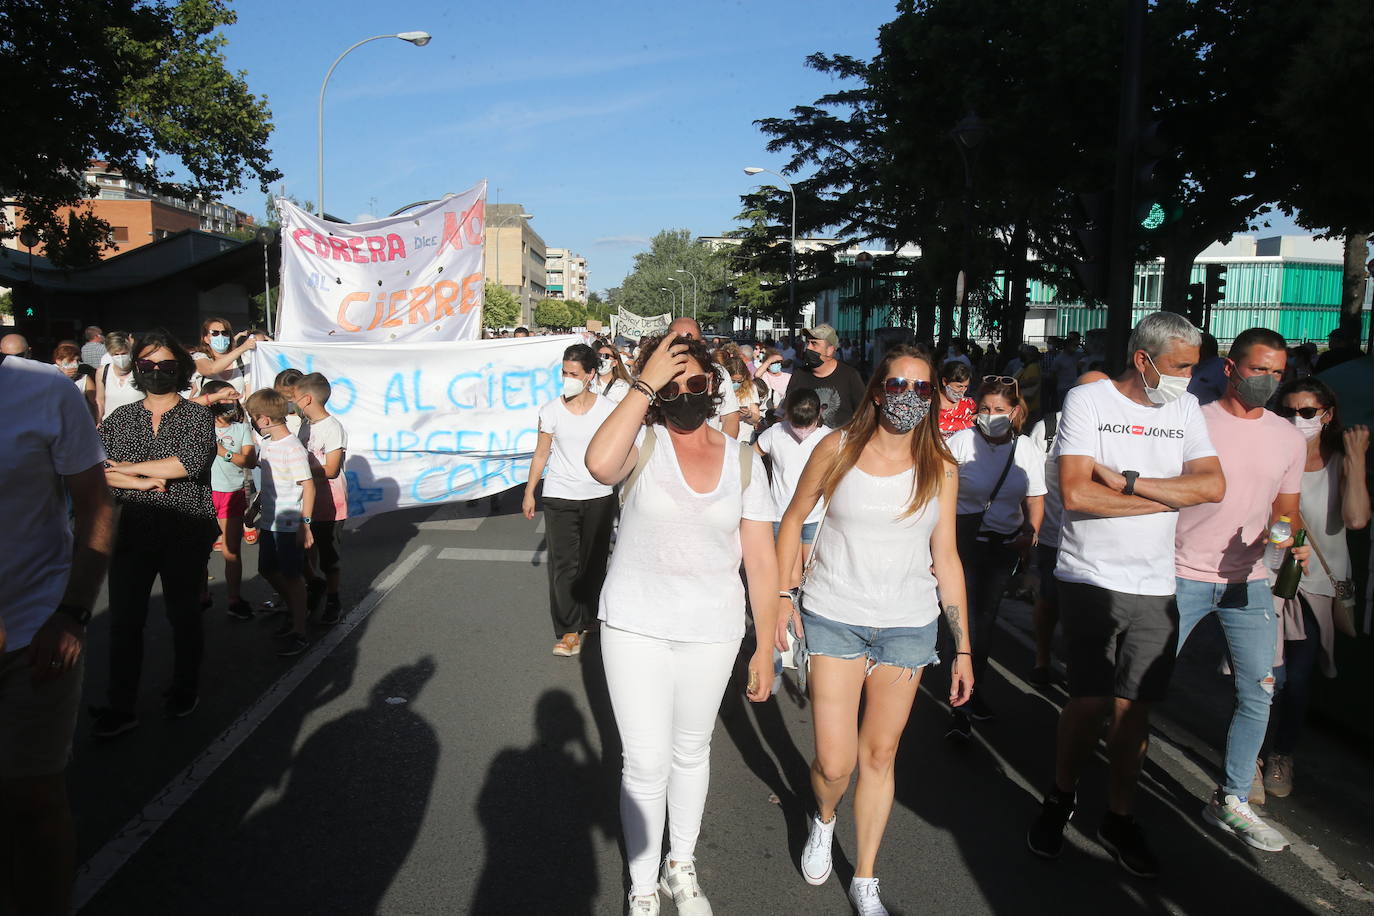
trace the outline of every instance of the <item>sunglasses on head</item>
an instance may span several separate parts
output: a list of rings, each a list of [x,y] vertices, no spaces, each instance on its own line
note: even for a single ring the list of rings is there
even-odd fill
[[[1294,408],[1284,405],[1280,405],[1275,412],[1280,416],[1286,418],[1291,418],[1298,415],[1304,419],[1311,419],[1325,413],[1330,408],[1322,407],[1308,407]]]
[[[688,393],[698,395],[705,393],[709,387],[709,377],[705,372],[687,377],[680,382],[676,380],[670,381],[658,391],[660,401],[669,401],[674,400],[682,394],[684,390]]]
[[[894,377],[883,380],[883,390],[888,395],[896,395],[910,390],[915,392],[920,398],[928,400],[932,397],[933,386],[929,381],[916,379],[907,379],[903,377]]]
[[[138,370],[143,373],[158,371],[171,373],[177,370],[179,365],[176,359],[159,361],[154,361],[140,358],[135,360],[135,365]]]
[[[1014,377],[1006,376],[984,375],[983,382],[989,382],[1006,384],[1019,387],[1019,383]]]

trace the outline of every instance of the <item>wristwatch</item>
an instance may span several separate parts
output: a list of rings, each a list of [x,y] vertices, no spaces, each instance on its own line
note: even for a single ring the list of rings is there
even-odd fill
[[[1134,495],[1135,484],[1140,475],[1139,472],[1131,470],[1125,470],[1121,472],[1125,481],[1121,494],[1129,496]]]
[[[301,521],[307,525],[312,524],[313,520],[311,517],[303,516]]]
[[[54,612],[66,615],[78,624],[84,627],[88,624],[92,616],[92,612],[89,608],[85,608],[69,603],[60,603]]]

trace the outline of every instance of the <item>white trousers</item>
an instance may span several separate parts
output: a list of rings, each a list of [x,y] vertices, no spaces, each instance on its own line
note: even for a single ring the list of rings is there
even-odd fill
[[[740,646],[739,640],[722,643],[677,642],[645,636],[603,625],[601,630],[602,656],[609,692],[623,748],[623,760],[620,810],[631,881],[631,895],[654,894],[666,819],[670,838],[669,857],[675,861],[692,861],[708,789],[710,742],[717,712]]]

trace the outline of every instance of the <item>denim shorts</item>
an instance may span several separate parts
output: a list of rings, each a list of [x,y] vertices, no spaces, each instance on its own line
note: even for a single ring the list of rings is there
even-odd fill
[[[801,612],[804,628],[803,659],[812,655],[849,659],[865,656],[868,660],[866,674],[883,665],[912,670],[939,662],[936,644],[938,620],[921,627],[889,627],[885,628],[858,626],[838,622],[810,612],[803,607]]]
[[[813,544],[815,540],[819,524],[819,522],[804,522],[802,528],[801,539],[801,543],[809,546]],[[780,528],[780,522],[776,521],[772,523],[774,536],[776,541]]]

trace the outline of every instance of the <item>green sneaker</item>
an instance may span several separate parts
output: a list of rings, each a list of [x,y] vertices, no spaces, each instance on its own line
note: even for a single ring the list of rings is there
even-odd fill
[[[1280,852],[1289,845],[1281,833],[1268,825],[1253,810],[1249,804],[1233,795],[1222,796],[1219,788],[1204,809],[1203,818],[1218,827],[1235,834],[1252,847],[1263,851]]]

